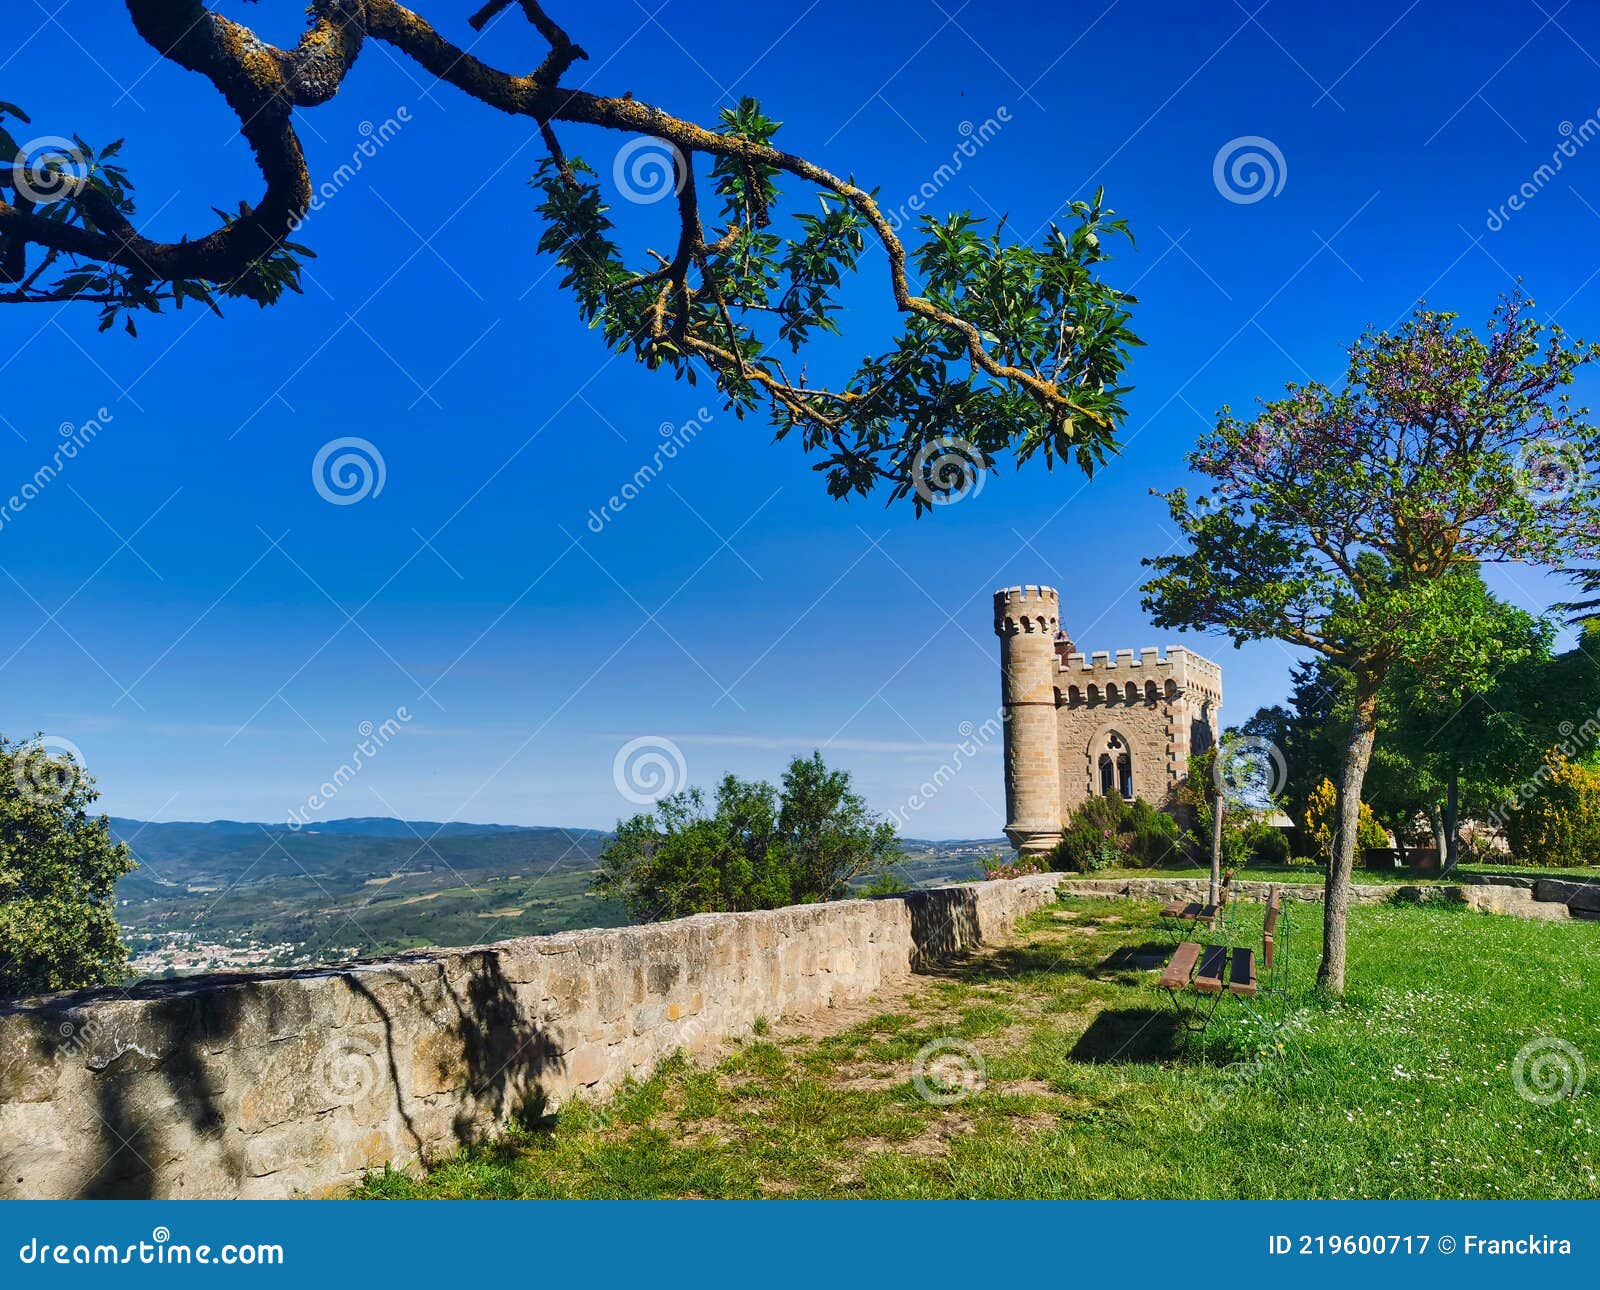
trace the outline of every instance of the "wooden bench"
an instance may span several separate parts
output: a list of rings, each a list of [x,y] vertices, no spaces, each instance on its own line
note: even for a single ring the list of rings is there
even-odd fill
[[[1161,917],[1196,924],[1203,924],[1209,929],[1214,929],[1218,921],[1223,915],[1228,902],[1233,879],[1231,873],[1225,876],[1220,889],[1217,903],[1213,904],[1178,899],[1168,903],[1161,908]]]
[[[1223,993],[1246,997],[1255,996],[1260,988],[1257,957],[1251,948],[1183,942],[1177,948],[1163,971],[1158,983],[1168,994],[1184,1022],[1186,1034],[1204,1031]],[[1264,920],[1260,969],[1271,973],[1276,962],[1283,903],[1282,889],[1275,885],[1270,890]],[[1186,1012],[1178,997],[1187,991],[1199,996],[1211,996],[1208,1009],[1201,998]]]

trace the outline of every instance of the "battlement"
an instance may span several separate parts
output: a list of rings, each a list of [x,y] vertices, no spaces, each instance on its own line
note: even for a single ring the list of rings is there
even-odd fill
[[[1158,648],[1145,647],[1137,652],[1130,649],[1117,650],[1114,659],[1108,651],[1096,651],[1087,656],[1077,652],[1065,654],[1059,659],[1058,673],[1064,683],[1085,688],[1134,685],[1141,688],[1153,681],[1165,692],[1168,681],[1179,691],[1191,690],[1220,702],[1222,679],[1220,665],[1181,646],[1169,646],[1164,656]]]
[[[994,628],[997,634],[1004,636],[1022,633],[1047,635],[1052,638],[1059,630],[1059,592],[1053,587],[1030,584],[998,590],[994,595]]]
[[[1191,757],[1215,745],[1220,733],[1222,670],[1218,664],[1182,646],[1082,653],[1061,626],[1059,592],[1047,585],[1022,585],[994,592],[994,627],[1000,639],[1001,702],[1005,715],[1006,836],[1021,855],[1042,855],[1058,843],[1075,810],[1097,796],[1115,796],[1177,811]]]

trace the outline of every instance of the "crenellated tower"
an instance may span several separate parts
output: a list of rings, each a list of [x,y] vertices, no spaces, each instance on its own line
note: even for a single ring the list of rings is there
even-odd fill
[[[1001,637],[1002,697],[1005,719],[1006,834],[1020,854],[1038,854],[1052,847],[1071,813],[1091,796],[1113,794],[1176,811],[1178,790],[1187,775],[1190,757],[1214,746],[1220,731],[1222,672],[1217,664],[1177,645],[1159,652],[1155,648],[1081,654],[1060,628],[1058,592],[1049,587],[1025,586],[995,592],[995,631]]]
[[[1029,585],[995,592],[994,628],[1001,641],[1002,704],[1007,815],[1006,834],[1015,848],[1024,855],[1045,852],[1059,839],[1062,827],[1055,679],[1058,663],[1056,640],[1059,630],[1059,595],[1054,588]]]

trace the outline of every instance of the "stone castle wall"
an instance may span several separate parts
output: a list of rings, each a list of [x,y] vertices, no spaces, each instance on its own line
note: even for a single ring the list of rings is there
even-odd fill
[[[1048,586],[1028,585],[1001,589],[994,594],[994,629],[1001,642],[1001,686],[1005,728],[1006,835],[1021,854],[1041,854],[1054,846],[1076,808],[1101,792],[1101,755],[1110,755],[1113,771],[1125,752],[1131,769],[1132,795],[1169,810],[1176,808],[1176,792],[1186,775],[1191,756],[1214,745],[1219,735],[1222,676],[1219,665],[1177,645],[1162,653],[1154,648],[1085,655],[1075,651],[1061,629],[1059,591]]]
[[[215,976],[58,996],[0,1006],[0,1197],[280,1197],[327,1192],[385,1164],[435,1161],[512,1119],[554,1108],[570,1097],[602,1098],[631,1077],[644,1077],[678,1048],[702,1056],[766,1018],[803,1015],[855,1001],[949,954],[1001,938],[1017,918],[1053,900],[1058,876],[1039,876],[756,913],[707,915],[640,927],[567,933],[464,949],[419,952],[337,968]]]
[[[1100,793],[1095,753],[1102,748],[1109,733],[1118,733],[1130,747],[1135,795],[1157,806],[1166,806],[1180,782],[1180,765],[1186,767],[1186,755],[1181,757],[1177,749],[1188,750],[1189,718],[1182,700],[1157,699],[1149,702],[1143,696],[1132,702],[1123,701],[1112,705],[1081,702],[1065,704],[1057,710],[1060,747],[1060,792],[1064,822],[1085,801]]]

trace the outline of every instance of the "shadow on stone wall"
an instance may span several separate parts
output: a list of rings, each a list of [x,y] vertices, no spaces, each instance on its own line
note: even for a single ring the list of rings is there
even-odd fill
[[[129,1026],[124,1030],[114,1017],[83,1032],[80,1060],[90,1072],[95,1120],[89,1127],[94,1152],[92,1172],[78,1183],[77,1196],[88,1199],[148,1199],[158,1194],[159,1174],[195,1150],[215,1157],[211,1166],[237,1184],[245,1174],[240,1149],[225,1140],[224,1090],[215,1065],[205,1060],[210,1051],[233,1042],[247,1013],[256,1006],[257,982],[244,978],[223,990],[200,994],[170,986],[154,1003],[129,1008]],[[188,1140],[180,1143],[156,1126],[179,1126]]]
[[[480,955],[470,967],[465,1000],[455,997],[459,1020],[453,1030],[467,1064],[469,1090],[479,1109],[477,1122],[460,1113],[454,1120],[457,1143],[466,1144],[485,1117],[498,1124],[514,1120],[530,1126],[548,1121],[548,1095],[544,1080],[562,1070],[564,1057],[547,1029],[528,1016],[519,1003],[512,983],[506,978],[499,953],[491,950]]]
[[[248,1154],[251,1142],[304,1122],[318,1124],[332,1146],[361,1128],[318,1072],[343,1041],[381,1031],[381,1042],[363,1041],[374,1054],[372,1088],[363,1091],[384,1129],[385,1157],[437,1158],[480,1138],[486,1129],[513,1119],[536,1124],[546,1116],[546,1080],[561,1069],[562,1054],[547,1029],[526,1013],[495,949],[443,959],[420,956],[392,971],[289,972],[210,977],[203,984],[156,981],[125,991],[96,990],[60,996],[8,1031],[1,1091],[10,1101],[43,1095],[63,1111],[54,1146],[47,1142],[4,1162],[7,1193],[99,1199],[147,1199],[199,1189],[204,1194],[238,1194],[251,1177],[273,1172],[273,1147]],[[345,1024],[331,1025],[335,991],[348,988],[355,1006]],[[449,1119],[418,1119],[440,1092],[454,1108]]]
[[[912,960],[913,971],[925,971],[935,968],[977,946],[981,940],[977,906],[977,892],[971,887],[948,887],[909,892],[894,898],[905,901],[911,920]]]
[[[1044,876],[899,894],[905,911],[838,906],[839,927],[825,911],[769,911],[725,917],[744,921],[718,942],[728,955],[705,961],[709,934],[697,920],[647,934],[636,928],[575,934],[556,946],[517,942],[459,950],[428,950],[332,968],[222,974],[0,1004],[0,1196],[119,1198],[296,1194],[339,1186],[369,1167],[448,1155],[507,1122],[540,1123],[551,1097],[570,1083],[609,1087],[639,1065],[647,1043],[640,1028],[675,1022],[665,1001],[690,963],[728,1001],[681,1000],[691,1017],[710,1016],[708,1042],[785,1006],[823,1007],[836,995],[860,995],[904,971],[1017,970],[1028,966],[1009,948],[983,970],[970,962],[970,953],[1055,895],[1055,878]],[[778,949],[797,980],[781,980],[773,953],[753,969],[738,957]],[[610,1029],[633,1007],[635,1032],[616,1043]]]

